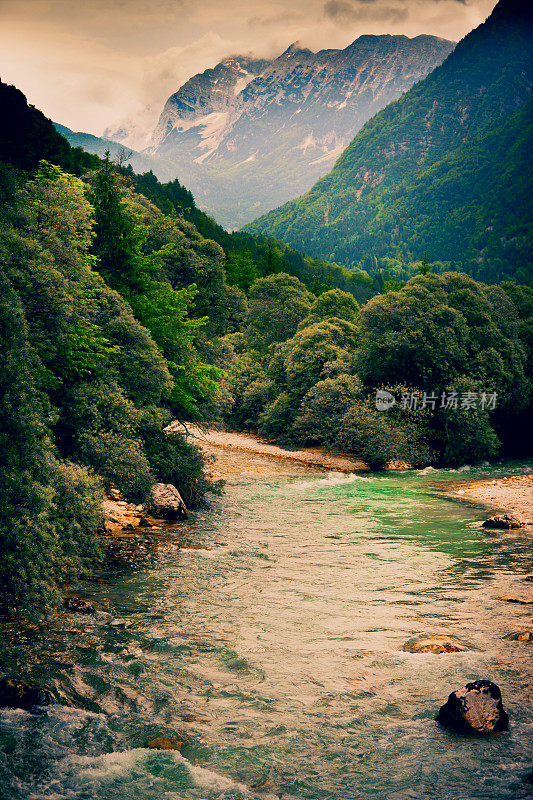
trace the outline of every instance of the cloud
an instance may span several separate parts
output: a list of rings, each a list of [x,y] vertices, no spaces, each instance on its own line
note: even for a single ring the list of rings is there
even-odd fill
[[[408,8],[400,6],[382,6],[377,4],[377,0],[357,0],[350,2],[350,0],[328,0],[324,6],[324,13],[326,17],[334,21],[335,23],[343,25],[348,22],[355,22],[367,20],[371,20],[377,22],[389,22],[393,24],[401,22],[407,19],[409,15]]]
[[[289,24],[303,22],[307,19],[304,13],[288,10],[286,11],[282,11],[272,14],[257,15],[249,18],[247,22],[251,28],[260,27],[280,27]]]
[[[99,134],[117,120],[134,117],[141,128],[151,125],[166,99],[194,74],[205,70],[229,55],[242,54],[274,58],[296,40],[315,52],[324,48],[344,48],[362,34],[390,33],[411,36],[428,33],[456,40],[484,20],[497,0],[150,0],[84,0],[78,3],[67,0],[0,0],[3,21],[0,27],[0,76],[22,88],[30,101],[55,120],[75,129]]]

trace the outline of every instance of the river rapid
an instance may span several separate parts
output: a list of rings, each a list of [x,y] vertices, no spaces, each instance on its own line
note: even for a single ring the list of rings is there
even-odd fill
[[[229,477],[222,495],[213,499],[212,507],[169,531],[144,534],[154,542],[127,559],[119,553],[80,591],[103,609],[95,618],[67,614],[43,629],[21,635],[9,651],[13,669],[54,689],[63,702],[36,713],[5,709],[0,712],[0,797],[4,800],[339,800],[517,800],[531,796],[523,775],[531,771],[533,731],[532,645],[504,637],[531,624],[531,606],[504,602],[498,598],[532,571],[531,535],[518,531],[491,536],[479,527],[486,513],[472,505],[453,503],[434,493],[442,481],[509,473],[509,465],[466,471],[423,471],[352,475],[332,473],[254,455],[213,450],[220,455],[216,468]],[[477,678],[488,678],[500,685],[511,723],[509,732],[487,737],[458,736],[441,728],[433,719],[450,692]],[[433,632],[452,634],[468,644],[469,651],[437,655],[407,653],[400,648],[410,637]],[[174,733],[184,743],[181,752],[145,749],[147,740]]]

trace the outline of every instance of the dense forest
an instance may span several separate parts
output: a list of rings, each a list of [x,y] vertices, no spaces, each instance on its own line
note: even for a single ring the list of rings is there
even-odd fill
[[[402,275],[406,263],[421,258],[426,251],[430,261],[445,261],[444,269],[460,269],[483,281],[493,282],[506,277],[527,283],[533,279],[532,221],[533,215],[530,159],[533,146],[532,92],[533,76],[533,21],[530,4],[519,0],[500,0],[489,19],[465,37],[441,66],[367,123],[340,157],[333,170],[304,195],[246,226],[246,232],[271,234],[315,256],[372,272],[383,262],[390,262],[392,274]]]
[[[193,196],[176,180],[162,185],[151,173],[139,174],[70,146],[18,90],[0,83],[0,97],[7,121],[0,134],[0,248],[2,261],[0,311],[2,346],[0,357],[1,470],[0,475],[0,605],[5,609],[54,605],[59,586],[81,574],[98,556],[97,530],[102,524],[102,499],[108,486],[116,485],[128,499],[141,501],[156,481],[175,484],[191,508],[199,506],[213,487],[205,476],[201,454],[182,433],[165,431],[172,419],[222,423],[291,444],[316,443],[352,451],[378,469],[398,459],[413,465],[450,465],[528,451],[523,433],[530,413],[533,348],[533,289],[511,282],[490,286],[426,260],[404,264],[400,274],[377,268],[373,277],[308,258],[270,238],[227,233],[195,206]],[[394,392],[399,401],[387,413],[376,411],[375,394],[382,387]],[[412,402],[425,393],[445,393],[446,406]]]

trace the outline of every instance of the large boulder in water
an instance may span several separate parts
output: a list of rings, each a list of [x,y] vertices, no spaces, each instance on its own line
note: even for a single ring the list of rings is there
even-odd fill
[[[440,709],[436,718],[439,723],[461,733],[479,733],[484,734],[507,730],[509,721],[508,716],[503,707],[500,689],[497,685],[488,680],[477,680],[468,684],[463,688],[451,693],[446,703]]]
[[[402,647],[402,650],[412,653],[431,653],[436,654],[460,652],[466,652],[470,648],[454,637],[442,634],[435,634],[433,635],[425,635],[414,637],[406,642]]]
[[[152,488],[145,503],[145,510],[153,517],[171,521],[187,519],[188,513],[184,502],[175,486],[168,484],[157,483]]]
[[[39,686],[10,678],[3,678],[0,682],[0,706],[4,707],[28,709],[34,706],[47,706],[54,703],[54,697],[50,691]]]

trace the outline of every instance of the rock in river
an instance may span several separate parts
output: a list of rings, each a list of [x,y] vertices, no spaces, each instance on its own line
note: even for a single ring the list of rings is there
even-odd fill
[[[491,529],[515,529],[524,527],[525,522],[513,516],[506,514],[491,517],[483,522],[483,527]]]
[[[145,503],[146,512],[156,518],[165,519],[170,521],[187,519],[188,513],[185,505],[177,489],[173,485],[158,483],[153,486]]]
[[[451,693],[446,703],[440,709],[436,719],[443,725],[451,728],[460,733],[492,733],[508,729],[508,716],[503,707],[500,689],[497,685],[488,680],[476,680],[463,688]]]
[[[28,709],[34,706],[46,706],[54,703],[54,697],[50,691],[34,684],[29,684],[23,681],[10,678],[3,678],[0,682],[0,706],[4,707]]]
[[[526,642],[533,642],[533,629],[528,630],[522,630],[511,633],[507,638],[515,641]]]
[[[176,736],[163,736],[147,742],[146,746],[150,749],[171,750],[180,751],[182,746],[182,741],[178,740]]]
[[[458,652],[466,652],[469,648],[454,637],[444,635],[436,634],[414,637],[409,640],[402,646],[402,650],[412,653],[432,653],[436,654]]]

